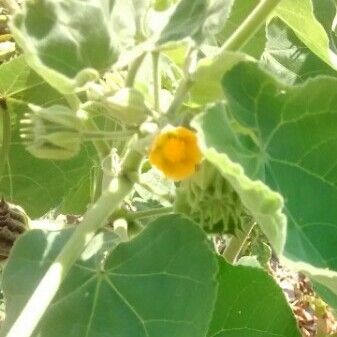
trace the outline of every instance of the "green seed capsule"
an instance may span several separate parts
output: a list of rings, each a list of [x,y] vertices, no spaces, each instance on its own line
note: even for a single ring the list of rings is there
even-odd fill
[[[206,161],[201,164],[196,174],[189,179],[183,181],[178,189],[175,204],[176,211],[183,213],[190,217],[202,226],[207,232],[218,233],[228,232],[232,233],[241,228],[241,222],[242,216],[246,213],[239,197],[227,181],[221,175],[216,168]]]

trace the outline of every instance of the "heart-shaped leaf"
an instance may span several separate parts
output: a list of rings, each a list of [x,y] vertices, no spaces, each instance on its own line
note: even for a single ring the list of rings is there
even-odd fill
[[[63,93],[73,92],[77,86],[81,86],[87,81],[97,77],[98,72],[106,70],[116,61],[118,54],[115,38],[115,34],[111,27],[110,16],[114,1],[96,0],[87,0],[83,1],[69,0],[56,1],[48,0],[38,0],[36,1],[26,1],[23,5],[23,9],[16,14],[11,25],[12,32],[16,40],[24,51],[26,59],[30,66],[49,83]]]
[[[227,111],[216,111],[210,110],[199,119],[198,126],[205,139],[207,157],[226,172],[236,162],[243,167],[247,179],[261,180],[284,197],[285,201],[284,211],[288,219],[288,226],[285,253],[290,266],[309,272],[315,280],[322,283],[337,294],[337,256],[336,252],[337,220],[337,167],[335,158],[337,151],[337,94],[337,80],[333,78],[323,77],[308,81],[304,85],[291,87],[285,86],[263,71],[254,63],[241,63],[226,74],[223,80],[223,86],[228,102]],[[275,238],[265,231],[273,244]],[[237,177],[243,172],[237,167]],[[264,227],[257,216],[258,222]]]
[[[227,263],[223,259],[219,259],[219,291],[211,324],[206,337],[301,337],[295,318],[281,290],[272,278],[266,272],[261,269],[243,266],[233,266]]]
[[[115,236],[99,234],[81,256],[73,267],[34,334],[37,337],[73,337],[78,336],[95,337],[99,336],[124,337],[136,336],[143,337],[204,337],[210,321],[217,288],[216,283],[217,263],[205,235],[198,226],[184,218],[175,215],[158,219],[132,241],[117,245]],[[43,233],[33,230],[19,239],[12,254],[5,270],[3,283],[7,314],[2,333],[7,331],[51,261],[55,257],[70,234],[69,231]]]

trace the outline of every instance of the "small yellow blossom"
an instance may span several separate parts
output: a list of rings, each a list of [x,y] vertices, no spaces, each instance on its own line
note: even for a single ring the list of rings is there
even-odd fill
[[[164,131],[157,135],[151,147],[149,157],[150,163],[164,173],[169,178],[177,181],[182,180],[192,175],[195,171],[196,165],[200,163],[202,156],[197,142],[197,138],[194,132],[184,127],[178,127],[167,131]]]

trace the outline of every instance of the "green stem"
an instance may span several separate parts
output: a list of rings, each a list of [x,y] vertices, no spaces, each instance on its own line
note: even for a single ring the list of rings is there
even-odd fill
[[[173,207],[162,207],[158,208],[146,210],[133,212],[128,212],[125,216],[126,220],[135,220],[142,219],[150,217],[166,215],[173,213],[174,209]]]
[[[0,107],[0,111],[2,111],[2,116],[3,132],[2,130],[3,135],[0,162],[0,181],[1,179],[3,174],[7,163],[8,163],[8,159],[9,155],[11,140],[11,123],[10,116],[6,103],[3,103]]]
[[[175,114],[178,110],[184,101],[186,96],[188,93],[193,84],[193,81],[189,78],[184,78],[180,83],[173,100],[170,105],[168,110],[167,111],[167,115],[170,116]]]
[[[112,132],[99,130],[97,131],[85,131],[81,134],[84,138],[84,140],[91,140],[89,141],[96,140],[109,140],[118,141],[130,139],[130,137],[134,135],[136,131],[131,130],[123,131],[110,131]]]
[[[236,234],[237,235],[232,237],[228,245],[225,249],[223,253],[223,257],[230,263],[235,263],[243,247],[256,223],[255,222],[252,218],[247,219],[249,220],[243,222],[242,227],[242,231],[240,231]]]
[[[188,93],[194,82],[193,78],[195,71],[197,63],[197,55],[198,49],[191,47],[186,58],[184,66],[184,77],[181,81],[178,87],[172,102],[167,111],[167,115],[171,118],[178,110],[183,103]]]
[[[76,229],[73,234],[49,268],[34,291],[32,295],[9,332],[6,337],[30,337],[55,295],[70,269],[88,243],[94,236],[97,230],[105,224],[109,217],[119,206],[122,201],[131,191],[133,187],[133,183],[127,178],[125,170],[121,176],[114,178],[93,207],[88,210],[84,216],[82,222]],[[134,163],[134,167],[128,167],[128,170],[137,171],[140,164],[141,158],[138,153],[130,152],[129,154],[128,163]]]
[[[261,0],[260,2],[253,10],[237,29],[224,44],[220,50],[220,54],[224,53],[227,51],[236,51],[242,48],[254,35],[258,31],[260,27],[264,25],[267,19],[270,14],[280,2],[282,0]]]
[[[145,57],[146,53],[143,53],[137,58],[135,60],[131,65],[129,69],[127,77],[125,82],[125,86],[128,87],[133,87],[136,76],[139,69]]]
[[[76,112],[80,109],[81,103],[80,99],[78,97],[76,94],[66,94],[64,96],[70,108],[75,112]]]
[[[92,140],[92,142],[94,146],[95,147],[100,159],[103,160],[110,152],[110,148],[108,143],[104,140]],[[100,131],[95,122],[92,118],[88,118],[85,122],[85,127],[87,132],[99,133]]]
[[[156,52],[152,52],[153,68],[153,77],[154,97],[154,108],[158,113],[160,110],[160,95],[161,83],[160,64],[160,55],[159,51],[154,51]]]
[[[92,142],[101,160],[106,156],[109,154],[110,150],[109,144],[103,140],[92,140]],[[68,95],[64,95],[65,99],[67,100],[68,104],[72,110],[76,113],[80,110],[81,106],[81,102],[77,95],[75,94],[66,94]],[[96,124],[92,118],[88,118],[85,122],[85,125],[86,131],[91,132],[97,133],[100,132]]]

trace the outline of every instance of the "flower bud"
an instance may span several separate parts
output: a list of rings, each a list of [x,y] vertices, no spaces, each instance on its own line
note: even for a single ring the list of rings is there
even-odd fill
[[[31,105],[30,104],[31,112],[25,114],[25,118],[21,120],[22,127],[20,131],[21,137],[24,141],[27,151],[38,158],[45,159],[68,159],[78,154],[80,150],[81,140],[82,120],[76,116],[72,110],[65,106],[57,105],[47,108],[43,108]]]
[[[120,121],[129,125],[139,125],[145,121],[148,115],[149,111],[145,104],[143,95],[135,89],[131,88],[123,88],[114,95],[107,98],[106,105],[108,112],[110,116]]]

